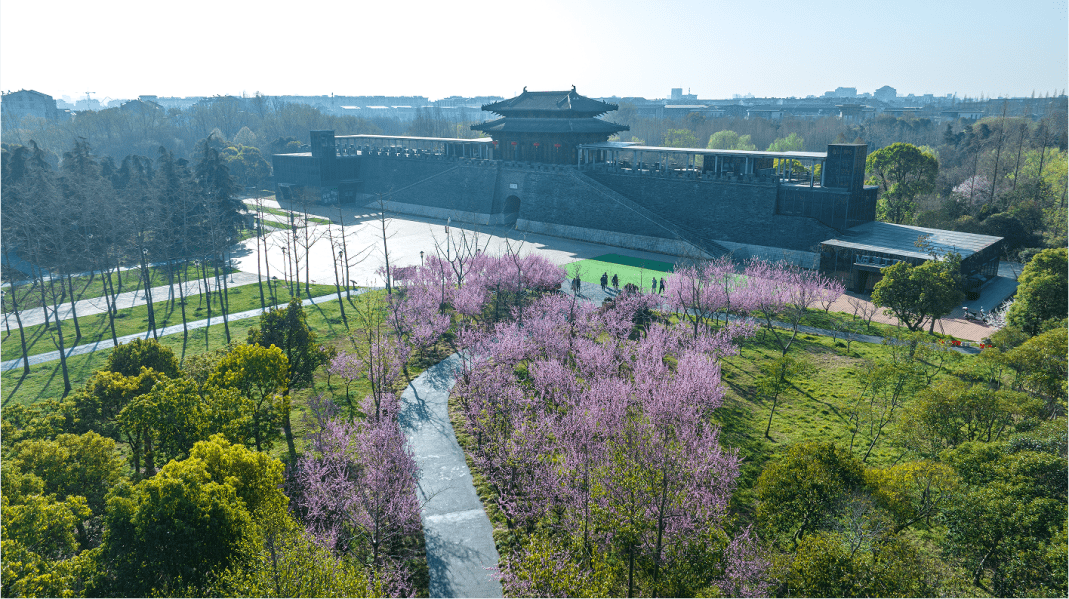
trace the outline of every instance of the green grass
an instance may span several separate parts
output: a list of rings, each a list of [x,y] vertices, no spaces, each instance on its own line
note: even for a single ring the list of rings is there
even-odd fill
[[[574,278],[578,272],[581,280],[587,283],[598,284],[602,273],[608,273],[609,279],[615,274],[621,278],[619,284],[621,288],[630,282],[644,290],[649,289],[652,277],[661,278],[672,272],[673,266],[667,263],[628,257],[616,254],[607,254],[591,259],[581,260],[565,265],[569,278]]]
[[[666,262],[644,259],[612,253],[594,257],[592,260],[623,266],[628,266],[641,269],[650,270],[655,270],[663,272],[674,272],[674,264]]]
[[[76,343],[73,319],[63,321],[65,347],[89,344],[111,338],[111,332],[106,313],[78,317],[83,337]],[[115,320],[117,337],[143,332],[149,329],[147,304],[119,310]],[[52,340],[56,334],[55,324],[46,329],[44,324],[25,328],[28,356],[57,350]],[[229,298],[230,314],[261,307],[258,284],[229,288]],[[181,302],[176,300],[173,305],[168,301],[153,302],[157,328],[182,324]],[[2,360],[19,359],[22,355],[20,338],[17,329],[13,327],[9,335],[5,329],[2,339]],[[208,315],[207,303],[202,294],[186,297],[186,315],[188,321],[205,319]],[[284,281],[274,280],[274,284],[279,303],[288,302],[290,297]],[[313,297],[325,295],[335,292],[335,286],[314,285],[310,287]],[[211,318],[222,324],[222,316],[218,302],[218,294],[213,294]],[[265,295],[269,291],[265,285]]]
[[[298,216],[302,216],[299,211],[290,211],[279,209],[264,207],[262,212],[284,217],[288,219],[291,214]],[[332,220],[309,216],[307,220],[313,222],[321,224],[331,224]],[[251,210],[255,211],[255,208],[250,207]]]
[[[74,292],[79,300],[96,298],[104,295],[104,276],[97,274],[95,275],[72,277]],[[128,292],[141,289],[143,281],[140,268],[112,273],[112,284],[118,293]],[[42,303],[41,287],[37,281],[30,285],[19,285],[16,290],[19,310],[24,310],[41,307]],[[165,286],[169,284],[169,276],[167,267],[149,267],[151,287]],[[182,280],[194,280],[201,277],[200,268],[190,265],[182,273]],[[12,276],[21,281],[29,277],[23,273],[5,268],[4,273],[5,282],[9,281]],[[2,308],[5,313],[14,310],[7,290],[4,291]],[[56,280],[55,288],[56,294],[62,294],[61,302],[65,303],[70,301],[69,292],[65,294]],[[50,289],[46,286],[47,301],[51,303]],[[214,271],[210,271],[210,276],[214,276]],[[232,268],[229,272],[238,272]],[[182,270],[176,268],[176,273]],[[225,269],[219,269],[222,274]]]

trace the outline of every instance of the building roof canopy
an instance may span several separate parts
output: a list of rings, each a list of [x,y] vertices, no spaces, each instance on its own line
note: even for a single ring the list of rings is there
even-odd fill
[[[551,119],[507,117],[472,126],[473,130],[481,131],[493,134],[498,133],[595,133],[609,135],[621,131],[629,130],[627,126],[617,124],[593,118],[555,118]]]
[[[593,117],[618,109],[617,105],[603,102],[579,95],[574,87],[569,91],[550,91],[530,92],[525,89],[519,96],[482,106],[482,110],[496,113],[505,116],[527,116],[572,118],[577,117]]]
[[[965,258],[997,243],[1004,238],[992,236],[873,221],[853,227],[843,232],[840,237],[823,241],[822,245],[895,255],[911,258],[931,259],[933,252],[942,255],[949,253],[956,253]]]

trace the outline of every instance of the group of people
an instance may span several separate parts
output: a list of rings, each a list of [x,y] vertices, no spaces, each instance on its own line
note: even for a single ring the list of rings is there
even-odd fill
[[[663,294],[666,288],[665,279],[654,277],[651,282],[651,293],[656,294]],[[600,276],[600,284],[603,291],[607,291],[610,281],[610,277],[606,271]],[[572,292],[578,294],[581,290],[581,282],[578,275],[572,281]],[[618,275],[614,273],[611,277],[611,284],[614,290],[619,291],[619,279]]]

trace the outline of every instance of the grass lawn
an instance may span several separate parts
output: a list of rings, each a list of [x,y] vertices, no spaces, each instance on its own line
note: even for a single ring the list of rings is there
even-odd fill
[[[617,254],[605,254],[591,259],[575,261],[565,266],[569,278],[574,278],[577,272],[581,280],[587,283],[599,284],[601,274],[607,272],[610,279],[616,273],[620,278],[620,288],[624,287],[628,283],[633,283],[643,290],[649,289],[652,277],[662,278],[673,272],[673,265],[668,263],[650,260],[645,260]]]
[[[66,347],[89,344],[112,338],[107,313],[78,317],[83,337],[74,345],[75,331],[73,319],[63,321],[63,332]],[[120,337],[149,330],[148,307],[144,305],[120,310],[116,316],[116,336]],[[56,331],[54,323],[47,330],[43,324],[25,328],[28,356],[57,350],[52,341]],[[258,284],[253,284],[230,288],[229,295],[230,314],[261,307]],[[182,312],[180,302],[176,300],[173,306],[169,301],[153,302],[157,328],[182,324]],[[3,361],[22,357],[20,337],[14,326],[10,334],[4,331],[1,344]],[[188,321],[205,319],[208,315],[207,303],[202,294],[186,297],[186,315]],[[285,282],[275,279],[274,284],[279,303],[287,303],[290,297]],[[336,291],[334,286],[314,285],[310,287],[313,297],[327,295]],[[223,322],[218,302],[218,294],[213,294],[211,319]],[[269,291],[265,285],[265,295]]]
[[[291,214],[303,218],[302,213],[298,211],[290,211],[279,209],[264,207],[262,212],[284,217],[288,219]],[[307,220],[311,222],[322,224],[332,224],[331,220],[318,217],[309,216]],[[249,210],[253,212],[258,210],[254,207],[249,207]]]
[[[78,300],[95,298],[104,296],[104,277],[98,274],[93,275],[72,277],[74,292]],[[140,269],[135,268],[112,273],[112,284],[118,293],[141,290],[143,281]],[[42,297],[40,284],[36,282],[31,285],[19,285],[16,290],[19,310],[24,310],[42,307]],[[168,285],[170,280],[167,267],[163,266],[149,267],[151,287],[155,287]],[[201,277],[200,268],[188,265],[182,275],[182,280],[194,280]],[[11,277],[22,277],[15,280],[22,280],[29,277],[23,273],[4,268],[4,281],[9,282]],[[9,290],[5,288],[2,307],[5,313],[13,310]],[[70,302],[69,292],[61,295],[61,303]],[[60,294],[64,291],[56,280],[56,293]],[[47,295],[47,302],[51,303],[51,296]],[[213,276],[215,271],[210,271],[208,275]],[[46,286],[46,294],[51,292]],[[220,268],[220,273],[226,272]]]

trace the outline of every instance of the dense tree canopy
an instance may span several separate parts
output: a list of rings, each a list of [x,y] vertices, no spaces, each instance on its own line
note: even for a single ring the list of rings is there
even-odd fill
[[[907,143],[895,143],[870,154],[867,159],[866,169],[873,181],[879,185],[881,194],[880,214],[883,220],[894,223],[909,224],[913,221],[919,197],[934,190],[939,167],[938,160],[932,153]]]
[[[881,269],[882,278],[876,284],[872,293],[872,300],[875,305],[886,308],[912,331],[920,330],[926,320],[930,320],[930,329],[936,320],[959,306],[964,294],[961,290],[960,272],[960,257],[952,255],[940,260],[929,260],[918,266],[914,266],[904,261]]]
[[[1008,322],[1035,335],[1046,321],[1063,319],[1069,316],[1069,265],[1066,248],[1052,248],[1035,255],[1022,271],[1018,279],[1019,283],[1015,300],[1008,314]]]

